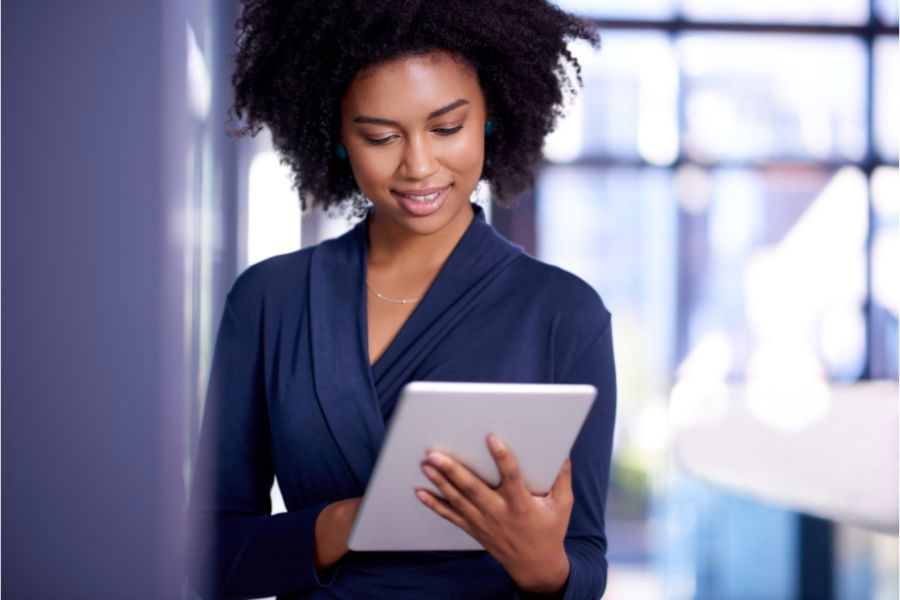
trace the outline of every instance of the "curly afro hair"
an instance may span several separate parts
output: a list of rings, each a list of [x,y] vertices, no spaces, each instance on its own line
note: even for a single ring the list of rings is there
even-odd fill
[[[290,167],[303,210],[311,206],[352,208],[359,215],[368,205],[354,179],[349,164],[334,154],[340,131],[340,103],[355,75],[363,69],[399,57],[446,51],[476,72],[495,129],[485,142],[485,160],[481,178],[490,185],[492,196],[500,206],[513,207],[516,194],[534,185],[534,168],[542,156],[543,141],[563,113],[564,95],[578,93],[566,65],[572,66],[578,85],[582,85],[580,64],[567,48],[568,42],[581,39],[598,48],[601,40],[595,26],[541,0],[406,0],[375,2],[370,0],[314,1],[282,0],[244,0],[242,13],[236,24],[238,32],[233,83],[236,98],[229,114],[247,125],[228,132],[237,138],[256,134],[267,125],[282,162]]]

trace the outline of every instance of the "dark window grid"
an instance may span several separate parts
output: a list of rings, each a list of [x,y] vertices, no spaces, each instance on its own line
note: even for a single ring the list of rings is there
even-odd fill
[[[675,34],[687,32],[747,32],[852,35],[863,37],[874,37],[880,35],[898,35],[898,27],[881,23],[874,14],[874,7],[868,23],[863,25],[848,25],[760,22],[688,20],[679,17],[669,20],[615,19],[605,19],[586,17],[587,20],[600,26],[601,34],[604,29],[647,30],[663,31]]]

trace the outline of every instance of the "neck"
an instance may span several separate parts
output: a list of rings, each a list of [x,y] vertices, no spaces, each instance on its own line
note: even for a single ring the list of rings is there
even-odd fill
[[[393,271],[397,270],[409,273],[438,269],[446,260],[474,218],[474,208],[469,204],[443,228],[437,232],[427,235],[413,233],[386,219],[379,219],[377,212],[372,213],[368,227],[369,248],[368,255],[369,264]]]

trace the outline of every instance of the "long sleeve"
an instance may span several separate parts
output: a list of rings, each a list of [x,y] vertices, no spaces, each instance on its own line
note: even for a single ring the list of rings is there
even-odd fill
[[[606,587],[607,573],[605,520],[604,515],[608,488],[616,405],[616,378],[612,340],[611,321],[607,317],[607,324],[576,363],[568,370],[560,383],[590,383],[598,389],[597,397],[571,453],[575,502],[565,542],[565,546],[570,564],[570,573],[563,597],[567,600],[595,599],[602,596]]]
[[[565,366],[557,383],[587,383],[597,387],[597,397],[572,450],[573,488],[575,500],[568,530],[564,543],[570,566],[569,578],[561,591],[551,595],[528,595],[517,589],[517,596],[522,599],[554,598],[568,600],[584,600],[601,598],[605,590],[607,577],[606,541],[604,514],[608,486],[616,405],[616,382],[610,316],[605,312],[605,325],[571,366]]]
[[[271,516],[270,493],[274,477],[263,375],[262,337],[258,317],[240,314],[241,303],[232,299],[233,291],[226,302],[214,349],[188,512],[189,534],[189,578],[196,591],[204,598],[248,598],[272,596],[331,584],[320,579],[314,564],[315,522],[326,503],[291,512]],[[337,569],[330,569],[332,579]]]

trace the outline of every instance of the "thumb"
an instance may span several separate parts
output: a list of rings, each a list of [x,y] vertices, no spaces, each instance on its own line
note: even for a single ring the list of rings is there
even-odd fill
[[[571,458],[566,458],[558,474],[550,491],[550,496],[557,501],[566,501],[571,500],[572,496],[571,479]]]

